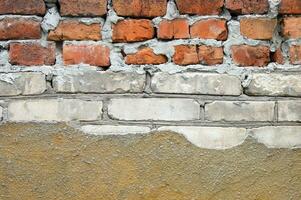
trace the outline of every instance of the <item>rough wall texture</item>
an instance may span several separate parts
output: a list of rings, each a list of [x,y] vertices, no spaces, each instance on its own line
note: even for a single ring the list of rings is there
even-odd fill
[[[0,191],[0,199],[20,199],[81,200],[189,200],[195,199],[200,200],[242,199],[247,200],[277,200],[290,199],[297,200],[301,198],[301,151],[286,149],[269,149],[250,138],[242,145],[223,151],[198,148],[192,145],[182,136],[168,132],[160,132],[147,135],[107,136],[97,136],[85,135],[65,125],[6,124],[0,127],[0,178],[7,181],[1,182]]]
[[[101,0],[1,0],[0,5],[0,121],[0,199],[36,199],[220,199],[300,199],[301,167],[300,155],[301,135],[301,0]],[[67,125],[56,124],[64,121]]]

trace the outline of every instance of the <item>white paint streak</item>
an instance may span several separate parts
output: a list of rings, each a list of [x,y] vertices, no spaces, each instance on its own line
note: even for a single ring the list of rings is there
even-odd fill
[[[216,150],[222,150],[234,148],[244,143],[247,138],[251,137],[268,148],[281,148],[296,149],[301,148],[301,126],[292,126],[274,127],[272,126],[256,128],[247,130],[246,128],[230,127],[212,127],[190,126],[163,126],[155,130],[160,132],[165,131],[175,132],[182,135],[190,142],[194,145],[200,148]],[[85,125],[80,128],[80,130],[87,134],[94,135],[120,135],[145,134],[149,134],[154,131],[150,127],[144,126],[107,125]]]
[[[144,126],[135,126],[109,125],[87,125],[81,127],[81,131],[82,131],[87,134],[96,135],[119,135],[138,134],[144,134],[152,132],[150,131],[152,130],[148,127]]]

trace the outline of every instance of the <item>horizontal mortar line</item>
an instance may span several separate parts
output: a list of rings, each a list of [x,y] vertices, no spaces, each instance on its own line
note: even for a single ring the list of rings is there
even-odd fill
[[[68,93],[57,93],[53,94],[29,95],[9,96],[4,96],[0,97],[0,100],[8,100],[6,101],[17,99],[26,99],[49,98],[75,98],[91,100],[97,100],[119,98],[176,98],[190,99],[201,100],[213,100],[211,101],[217,100],[222,101],[220,100],[227,101],[266,101],[289,100],[301,100],[301,95],[300,97],[290,96],[249,96],[245,95],[237,96],[229,96],[207,95],[202,95],[180,94],[157,94],[151,93],[153,94],[139,93],[126,93],[122,94],[106,93],[76,93],[72,94]]]
[[[297,75],[294,73],[301,72],[301,67],[297,66],[296,68],[287,68],[289,69],[281,68],[277,68],[272,70],[270,69],[263,69],[255,68],[251,69],[247,67],[236,67],[232,69],[238,69],[245,68],[249,70],[252,74],[265,73],[269,72],[270,73],[276,73],[288,75]],[[39,70],[39,66],[31,66],[36,68],[34,69],[28,69],[24,70],[24,66],[18,66],[14,65],[15,69],[0,69],[0,74],[15,73],[37,72],[43,73],[43,68],[47,67],[51,67],[49,76],[50,75],[54,75],[56,74],[52,72],[55,72],[58,68],[56,67],[59,67],[59,70],[67,66],[43,66],[44,67]],[[201,68],[192,69],[188,69],[184,70],[179,73],[173,73],[175,74],[196,73],[206,73],[223,74],[227,74],[231,75],[232,74],[226,72],[222,73],[217,72],[218,68],[218,67],[209,71],[208,68],[202,68],[202,66],[199,67]],[[130,73],[128,74],[135,73],[139,73],[136,71],[131,72],[125,71],[116,72],[112,71],[108,71],[108,72],[117,73],[115,74],[122,73]],[[83,72],[87,71],[85,70],[87,69],[79,69],[76,67],[67,69],[74,69],[74,71]],[[105,72],[107,71],[96,70],[92,68],[91,67],[91,71],[101,72]],[[162,73],[160,72],[166,73],[168,72],[163,71],[159,70],[161,71],[154,72],[153,74]],[[3,65],[0,65],[0,67],[6,67],[8,66]],[[145,72],[149,71],[147,70],[149,69],[144,69]]]
[[[142,126],[154,128],[154,129],[159,127],[166,126],[175,126],[182,127],[180,126],[195,127],[212,127],[233,128],[244,128],[248,129],[264,127],[269,126],[275,127],[280,126],[301,126],[301,123],[276,123],[272,124],[268,123],[255,123],[249,124],[251,123],[245,124],[231,124],[209,123],[200,123],[196,124],[192,123],[159,123],[161,122],[153,123],[147,123],[143,122],[139,123],[137,122],[117,123],[93,122],[81,122],[77,121],[67,122],[49,122],[43,121],[39,122],[35,121],[29,122],[20,122],[2,121],[0,124],[1,125],[12,123],[26,124],[30,123],[31,124],[52,124],[71,123],[75,123],[79,125],[80,126],[90,125],[101,126],[105,125],[116,126]]]
[[[266,122],[203,122],[197,121],[199,122],[195,122],[171,121],[173,122],[167,121],[154,121],[150,122],[146,121],[95,121],[93,122],[80,122],[80,124],[85,125],[125,125],[152,126],[206,126],[211,127],[209,126],[220,127],[232,127],[249,128],[253,128],[265,126],[301,126],[301,122],[270,122],[272,123]]]

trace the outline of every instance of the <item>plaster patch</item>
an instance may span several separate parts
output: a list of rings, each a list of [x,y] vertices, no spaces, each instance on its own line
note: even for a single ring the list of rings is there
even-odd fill
[[[0,74],[0,81],[3,82],[10,84],[14,84],[15,80],[16,79],[18,75],[16,77],[16,74]]]
[[[167,11],[165,16],[163,17],[170,20],[179,17],[179,15],[180,15],[178,10],[177,7],[176,2],[175,4],[174,0],[172,0],[168,2],[167,7]]]
[[[50,30],[54,30],[58,25],[60,20],[60,15],[56,7],[52,7],[54,8],[49,9],[44,17],[42,22],[41,25],[42,28],[45,33],[46,33]]]

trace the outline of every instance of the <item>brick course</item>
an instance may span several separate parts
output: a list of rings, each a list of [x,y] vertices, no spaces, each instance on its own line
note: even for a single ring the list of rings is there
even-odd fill
[[[41,30],[40,25],[41,21],[33,18],[22,18],[18,17],[10,18],[12,17],[8,17],[1,20],[0,21],[0,40],[16,40],[33,39],[37,39],[41,38]]]
[[[55,64],[55,43],[51,42],[47,42],[46,45],[35,42],[28,42],[24,43],[11,43],[9,47],[9,60],[11,64],[30,66],[33,65],[51,65]]]
[[[46,10],[46,8],[45,4],[43,0],[1,0],[0,3],[0,14],[12,14],[31,15],[44,15]]]
[[[75,121],[79,126],[92,124],[114,129],[118,124],[126,127],[134,125],[148,127],[147,131],[160,126],[210,126],[234,128],[240,127],[253,129],[263,126],[282,126],[285,122],[294,126],[300,123],[301,76],[300,9],[299,0],[282,0],[279,5],[269,4],[269,0],[177,0],[173,1],[163,0],[49,0],[45,1],[19,0],[12,1],[2,0],[0,6],[0,121],[44,122],[53,121]],[[279,128],[271,130],[278,132]]]
[[[109,67],[110,65],[110,49],[107,47],[103,45],[84,45],[68,44],[64,44],[63,49],[63,56],[64,64],[69,65],[82,64],[80,63],[87,64],[94,66]]]

